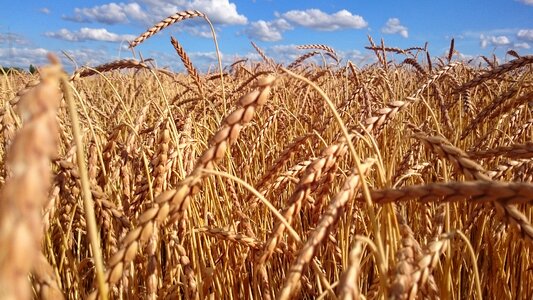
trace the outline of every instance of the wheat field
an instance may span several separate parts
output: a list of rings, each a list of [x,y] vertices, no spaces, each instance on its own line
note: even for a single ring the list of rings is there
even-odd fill
[[[279,64],[252,43],[263,61],[239,60],[206,73],[198,71],[177,38],[169,42],[188,72],[180,74],[157,68],[150,59],[125,59],[92,68],[82,67],[67,75],[55,55],[36,75],[14,72],[0,77],[1,120],[0,219],[0,299],[450,299],[533,299],[533,111],[533,56],[508,51],[506,63],[482,56],[480,62],[460,61],[452,39],[448,56],[432,57],[424,46],[400,49],[368,41],[367,51],[375,54],[375,63],[359,67],[344,60],[327,44],[301,45],[302,56],[289,64]],[[209,18],[197,10],[177,13],[155,25],[129,45],[134,48],[165,28],[187,18]]]

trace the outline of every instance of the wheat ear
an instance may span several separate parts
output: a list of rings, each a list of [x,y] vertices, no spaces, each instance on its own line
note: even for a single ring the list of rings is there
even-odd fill
[[[533,63],[533,55],[528,55],[526,56],[522,56],[509,62],[494,68],[493,69],[482,74],[473,79],[459,87],[455,91],[455,93],[461,93],[466,90],[475,87],[488,80],[500,77],[502,75],[515,69],[520,68],[526,65]]]
[[[129,48],[133,48],[142,43],[146,40],[165,28],[175,23],[180,21],[197,17],[206,17],[203,13],[197,10],[190,10],[178,12],[166,18],[147,30],[133,41],[131,42]]]
[[[6,163],[9,173],[0,195],[0,251],[0,299],[32,299],[32,292],[29,285],[28,275],[40,254],[43,235],[42,210],[47,201],[47,197],[51,183],[50,159],[56,155],[59,137],[56,115],[61,99],[59,84],[62,73],[62,67],[55,56],[48,55],[52,64],[39,70],[40,76],[40,83],[19,99],[18,108],[24,124],[17,134],[8,151]]]

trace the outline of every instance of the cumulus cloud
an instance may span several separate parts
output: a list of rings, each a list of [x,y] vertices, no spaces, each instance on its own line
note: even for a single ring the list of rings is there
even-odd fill
[[[23,36],[19,34],[13,33],[0,33],[0,45],[4,44],[13,46],[14,45],[26,45],[30,44],[29,40]]]
[[[533,6],[533,0],[519,0],[519,2],[521,2],[527,5],[529,5]]]
[[[124,23],[128,22],[128,17],[134,19],[140,20],[147,17],[138,3],[117,3],[111,2],[111,3],[93,7],[91,8],[75,8],[74,15],[68,16],[63,16],[63,18],[72,21],[83,23],[89,23],[96,22],[110,24]]]
[[[137,36],[131,35],[121,35],[114,33],[110,32],[103,28],[89,28],[85,27],[77,31],[71,31],[67,29],[62,29],[56,32],[46,32],[45,35],[49,37],[75,42],[92,40],[94,41],[117,42],[121,42],[127,40],[132,40]]]
[[[24,69],[28,68],[30,64],[39,65],[44,65],[47,61],[46,55],[48,52],[48,50],[41,48],[15,48],[0,48],[0,65],[5,66],[16,67],[20,67]]]
[[[290,23],[319,30],[327,31],[331,31],[350,28],[359,29],[367,27],[368,23],[361,16],[352,14],[352,13],[346,10],[341,10],[332,14],[328,14],[318,9],[309,9],[305,10],[292,10],[282,14],[282,17]]]
[[[260,20],[252,23],[246,28],[244,32],[249,38],[254,39],[258,39],[262,41],[266,41],[270,42],[282,40],[282,33],[293,28],[286,20],[282,19],[277,19],[273,21],[268,21]]]
[[[376,56],[372,52],[362,53],[361,51],[357,50],[350,50],[348,51],[338,51],[338,55],[340,59],[349,60],[359,66],[376,62],[377,60]]]
[[[38,66],[42,66],[49,63],[47,58],[47,54],[52,51],[59,54],[59,52],[44,48],[16,47],[10,48],[0,48],[0,66],[18,67],[27,70],[30,65]],[[102,64],[119,58],[117,56],[111,55],[104,49],[96,49],[84,48],[82,49],[67,49],[63,51],[70,57],[68,59],[60,54],[60,57],[67,72],[72,72],[77,67],[85,65],[94,66]],[[75,65],[69,60],[71,59],[75,60]]]
[[[521,42],[523,43],[514,43],[514,48],[525,49],[530,49],[530,45],[526,42]]]
[[[110,61],[118,58],[111,55],[106,51],[102,49],[97,49],[83,48],[81,49],[65,50],[65,54],[66,53],[74,60],[78,67],[83,66],[96,66]],[[67,63],[70,62],[66,60],[63,62]]]
[[[218,68],[218,62],[217,53],[214,51],[206,52],[188,51],[187,53],[195,67],[201,72],[213,71]],[[159,66],[157,67],[167,68],[173,71],[184,71],[185,69],[182,63],[175,52],[149,51],[150,58],[154,58],[154,62]],[[221,52],[222,65],[227,65],[231,64],[234,60],[235,56],[231,56]]]
[[[176,0],[172,1],[158,0],[139,0],[138,2],[126,3],[117,3],[113,2],[88,8],[76,8],[73,15],[64,16],[65,19],[77,22],[90,23],[95,22],[109,24],[126,23],[132,21],[136,21],[146,25],[151,25],[179,11],[190,10],[198,10],[206,13],[212,22],[218,24],[238,24],[242,25],[247,23],[247,18],[243,15],[238,13],[236,5],[228,0]]]
[[[207,14],[211,21],[215,23],[222,24],[228,24],[243,25],[247,23],[247,18],[243,15],[238,13],[236,5],[234,3],[230,3],[229,0],[195,0],[191,2],[189,1],[177,1],[180,2],[184,2],[183,5],[186,9],[193,9],[201,11]]]
[[[408,36],[408,28],[402,25],[401,24],[399,19],[397,18],[389,18],[384,26],[381,31],[386,34],[400,34],[402,37],[407,38]]]
[[[282,44],[280,45],[274,45],[263,49],[268,57],[272,58],[277,63],[289,64],[309,50],[303,50],[297,49],[298,45],[292,44]],[[358,50],[353,50],[345,51],[339,50],[337,52],[338,58],[345,61],[349,60],[353,62],[357,65],[361,65],[375,62],[376,59],[373,53],[363,53]],[[262,58],[255,52],[250,52],[244,56],[254,61],[262,61]],[[307,62],[322,64],[322,60],[318,55],[307,60]]]
[[[506,36],[505,35],[495,36],[486,36],[482,33],[480,36],[480,44],[483,49],[490,45],[495,47],[504,46],[510,45],[511,43],[510,39]]]
[[[48,8],[44,7],[38,10],[40,11],[40,12],[44,14],[50,14],[50,12],[51,12]]]
[[[526,41],[533,41],[533,29],[522,29],[518,31],[517,35],[518,39],[520,39]]]

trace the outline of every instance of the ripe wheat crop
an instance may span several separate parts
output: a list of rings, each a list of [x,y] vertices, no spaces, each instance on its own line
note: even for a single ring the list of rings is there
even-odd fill
[[[176,63],[184,63],[186,74],[153,67],[149,60],[119,60],[91,68],[83,66],[67,76],[56,56],[36,75],[13,73],[0,76],[0,155],[0,299],[419,299],[533,299],[533,56],[509,52],[510,61],[502,63],[487,60],[480,63],[458,60],[453,40],[446,57],[430,57],[426,46],[404,49],[371,43],[367,48],[376,55],[376,62],[362,67],[345,60],[331,47],[319,43],[299,46],[302,55],[287,64],[278,63],[253,44],[263,61],[239,60],[212,73],[201,73],[175,37],[168,45],[176,50]],[[178,12],[149,29],[129,44],[134,50],[158,32],[184,19],[201,18],[210,24],[208,16],[198,11]]]

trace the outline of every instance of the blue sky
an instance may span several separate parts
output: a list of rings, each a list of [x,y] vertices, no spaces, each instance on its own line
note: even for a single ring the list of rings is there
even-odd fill
[[[383,38],[386,45],[403,48],[422,45],[428,41],[430,53],[434,56],[443,55],[449,47],[450,39],[454,36],[461,59],[495,54],[501,59],[506,59],[505,52],[512,48],[522,54],[532,53],[533,43],[533,0],[405,1],[367,1],[241,0],[184,0],[82,1],[78,0],[36,1],[2,1],[3,12],[0,21],[0,65],[27,68],[30,63],[38,65],[44,63],[46,52],[67,53],[80,65],[96,65],[120,58],[131,58],[132,54],[127,48],[127,43],[154,24],[177,11],[195,9],[205,12],[214,23],[224,63],[229,64],[238,57],[258,58],[249,41],[253,41],[279,62],[288,62],[303,53],[294,45],[321,43],[335,48],[344,61],[349,59],[361,65],[373,62],[373,53],[363,48],[369,45],[366,35],[371,35],[377,43]],[[170,36],[177,38],[189,54],[194,64],[205,70],[215,63],[214,47],[206,22],[189,20],[175,24],[136,48],[146,58],[154,58],[159,66],[179,70],[182,66],[170,43]],[[68,69],[72,70],[73,64],[64,59]]]

